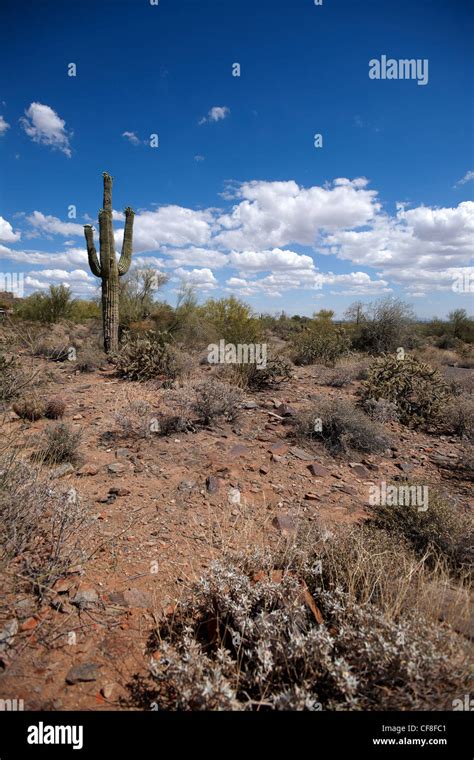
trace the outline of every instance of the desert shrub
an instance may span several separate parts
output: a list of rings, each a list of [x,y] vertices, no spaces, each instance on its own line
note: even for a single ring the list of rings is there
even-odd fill
[[[462,575],[472,571],[474,556],[474,534],[472,518],[442,495],[431,490],[428,494],[428,508],[424,511],[418,511],[417,505],[374,505],[370,507],[372,524],[396,537],[406,540],[418,557],[430,553],[435,559],[439,554],[446,560],[455,573]]]
[[[23,578],[31,583],[40,597],[73,565],[81,561],[83,557],[79,542],[89,523],[86,511],[74,489],[64,492],[52,488],[49,481],[41,478],[37,470],[27,463],[8,457],[0,461],[0,565],[6,566],[13,558],[17,560],[16,572],[20,571]]]
[[[352,383],[354,379],[354,372],[348,367],[339,367],[328,372],[323,379],[323,384],[330,387],[339,388],[343,387]]]
[[[183,362],[178,350],[169,344],[170,337],[165,334],[161,334],[150,331],[142,335],[132,336],[128,335],[120,350],[114,358],[118,375],[132,381],[142,381],[156,379],[174,380],[182,372]]]
[[[459,692],[459,684],[467,682],[467,666],[449,632],[433,626],[415,616],[408,616],[396,622],[387,618],[375,605],[356,603],[341,589],[323,590],[315,556],[309,556],[295,567],[288,563],[275,570],[275,558],[256,554],[214,564],[175,612],[156,633],[150,648],[160,650],[151,667],[159,710],[392,710],[435,709],[448,705]]]
[[[266,366],[258,367],[256,363],[242,364],[237,364],[226,367],[222,375],[224,377],[228,377],[229,381],[234,383],[239,387],[254,391],[258,391],[274,387],[290,380],[292,376],[291,362],[281,355],[270,354],[267,358]]]
[[[168,279],[166,275],[151,267],[133,268],[125,278],[121,278],[119,284],[119,302],[120,330],[129,330],[132,324],[147,320],[152,316],[155,306],[155,297],[158,290],[165,285]]]
[[[44,405],[44,416],[48,419],[55,420],[60,419],[64,416],[66,409],[66,403],[63,399],[59,398],[51,398],[46,401]]]
[[[235,345],[256,343],[261,342],[262,332],[259,320],[253,316],[251,307],[233,296],[219,300],[209,299],[199,310],[200,318],[212,327],[216,338]]]
[[[77,361],[75,365],[76,369],[81,373],[91,373],[99,369],[106,368],[108,360],[104,352],[98,348],[96,349],[93,348],[78,352]]]
[[[455,435],[472,441],[474,438],[474,399],[469,396],[457,396],[452,398],[443,406],[443,410],[438,419],[437,427],[438,431],[442,433]]]
[[[467,370],[455,367],[442,367],[442,375],[448,385],[449,391],[453,396],[460,396],[464,394],[469,395],[474,395],[474,373]]]
[[[365,306],[359,302],[350,306],[346,313],[346,317],[351,321],[352,346],[357,350],[365,351],[371,354],[389,353],[402,346],[406,349],[414,347],[416,336],[413,329],[414,315],[410,306],[399,299],[395,299],[388,297]]]
[[[24,320],[54,323],[62,319],[69,319],[73,313],[74,302],[70,289],[64,285],[55,286],[51,285],[47,293],[37,292],[19,302],[15,307],[15,314]]]
[[[395,403],[381,399],[366,398],[363,403],[362,407],[366,414],[372,419],[382,424],[390,422],[395,422],[399,421],[398,407]]]
[[[62,363],[68,361],[71,347],[68,342],[61,345],[52,345],[51,340],[45,338],[43,341],[39,341],[35,347],[34,352],[34,356],[38,357],[42,357],[49,360]]]
[[[196,387],[196,399],[194,403],[194,410],[203,424],[208,425],[221,416],[227,420],[232,421],[236,419],[238,415],[238,406],[241,400],[241,393],[238,388],[218,380],[213,379]]]
[[[13,411],[22,419],[31,421],[35,421],[45,416],[44,404],[35,396],[27,397],[12,404]]]
[[[152,433],[152,420],[156,417],[156,413],[150,402],[136,398],[121,405],[120,409],[115,414],[115,419],[121,430],[122,435],[127,438],[148,438]]]
[[[79,449],[82,439],[82,435],[80,431],[74,431],[69,424],[62,422],[48,424],[39,438],[36,449],[33,455],[38,461],[45,462],[52,464],[59,464],[67,462],[74,464],[78,462],[79,458]]]
[[[411,356],[407,356],[401,361],[395,356],[389,355],[377,359],[369,370],[367,380],[362,383],[361,394],[362,401],[369,398],[376,399],[382,399],[396,404],[399,413],[400,421],[404,424],[416,427],[435,423],[442,410],[448,396],[448,388],[442,377],[437,370]]]
[[[347,454],[352,451],[357,452],[375,453],[385,450],[389,444],[389,440],[382,427],[373,422],[358,408],[352,402],[342,399],[330,399],[322,398],[314,402],[311,408],[299,413],[295,420],[295,431],[298,437],[311,441],[321,441],[327,449],[333,453],[342,453]]]
[[[38,380],[39,370],[35,370],[28,374],[21,369],[17,360],[13,357],[7,357],[0,350],[0,405],[3,405],[19,397],[22,391],[28,387],[33,387]]]
[[[313,320],[310,325],[295,337],[294,342],[295,347],[293,358],[296,365],[308,365],[320,363],[330,366],[334,366],[338,359],[348,354],[350,347],[350,340],[344,328],[334,325],[330,320]]]

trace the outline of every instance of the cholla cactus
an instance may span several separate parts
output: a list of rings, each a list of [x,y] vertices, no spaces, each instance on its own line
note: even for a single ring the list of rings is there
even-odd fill
[[[369,370],[367,380],[362,383],[361,395],[363,402],[369,399],[383,400],[396,404],[401,423],[415,427],[436,423],[448,398],[448,389],[447,385],[437,370],[411,356],[406,356],[402,361],[391,355],[386,355],[376,360]]]
[[[106,353],[115,352],[118,347],[119,307],[119,277],[127,273],[131,263],[134,213],[130,207],[125,209],[125,227],[121,255],[118,263],[115,253],[112,218],[112,185],[113,179],[108,173],[103,172],[104,184],[103,207],[99,212],[100,250],[100,264],[98,259],[93,237],[93,229],[91,225],[84,225],[89,263],[92,273],[102,280],[102,307],[104,342],[104,349]]]

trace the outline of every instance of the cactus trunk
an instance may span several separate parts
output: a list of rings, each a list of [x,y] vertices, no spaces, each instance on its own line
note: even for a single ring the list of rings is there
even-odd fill
[[[132,250],[134,211],[130,208],[125,209],[125,225],[122,249],[120,259],[117,263],[114,243],[112,213],[112,177],[107,173],[103,173],[104,183],[103,207],[99,212],[100,262],[97,256],[93,238],[93,229],[89,224],[84,227],[89,263],[92,273],[96,276],[101,278],[102,286],[102,308],[104,343],[104,349],[106,353],[114,353],[118,347],[119,319],[119,277],[127,273],[131,262]]]

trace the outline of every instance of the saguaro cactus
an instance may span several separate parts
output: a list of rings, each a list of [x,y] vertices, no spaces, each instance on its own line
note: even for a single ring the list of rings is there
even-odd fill
[[[118,347],[119,309],[119,277],[127,273],[131,263],[134,213],[130,207],[125,209],[125,227],[121,255],[118,263],[115,252],[112,216],[112,188],[113,178],[106,172],[103,173],[104,183],[103,207],[99,212],[100,263],[94,243],[93,228],[90,224],[84,227],[90,269],[94,275],[101,278],[102,286],[102,308],[104,343],[104,347],[106,354],[115,351]]]

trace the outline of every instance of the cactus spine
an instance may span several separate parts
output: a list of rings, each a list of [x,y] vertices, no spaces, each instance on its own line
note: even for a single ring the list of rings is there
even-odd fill
[[[103,207],[99,212],[100,263],[94,243],[93,228],[90,224],[84,226],[88,257],[90,269],[94,275],[101,278],[102,288],[102,308],[104,343],[104,349],[107,354],[116,351],[118,347],[119,313],[119,277],[127,273],[130,266],[132,255],[132,248],[134,211],[129,207],[125,209],[125,227],[121,255],[118,263],[116,258],[114,242],[112,215],[112,188],[113,178],[106,172],[103,173],[104,183]]]

